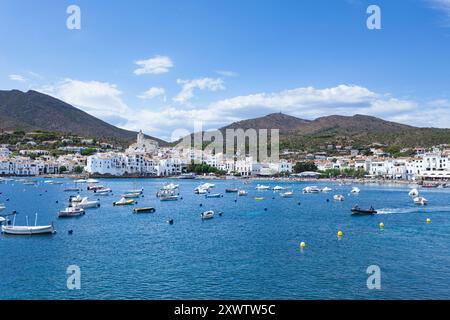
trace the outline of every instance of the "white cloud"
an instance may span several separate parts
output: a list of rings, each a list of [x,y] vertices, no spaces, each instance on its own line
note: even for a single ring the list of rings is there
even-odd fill
[[[40,88],[37,90],[53,96],[73,105],[94,116],[115,124],[119,124],[124,121],[121,117],[126,115],[130,108],[124,103],[121,97],[121,92],[116,85],[105,82],[93,81],[83,81],[70,79],[66,79],[58,83]]]
[[[444,22],[444,26],[450,26],[450,0],[426,0],[431,8],[439,11],[446,15],[446,21]]]
[[[214,91],[225,90],[225,88],[223,80],[219,78],[202,78],[198,79],[186,80],[177,79],[178,84],[182,85],[182,89],[180,93],[175,97],[173,99],[175,102],[184,103],[193,98],[195,89]]]
[[[134,70],[134,74],[138,75],[149,74],[161,74],[169,72],[169,69],[173,67],[173,63],[171,59],[167,56],[162,56],[158,55],[154,57],[144,60],[139,60],[135,62],[139,67],[138,69]]]
[[[222,70],[216,70],[218,71],[214,71],[218,74],[225,77],[237,77],[240,75],[237,73],[232,71]]]
[[[15,81],[22,82],[26,82],[27,80],[24,76],[17,74],[11,74],[8,76],[10,80]]]
[[[152,99],[159,96],[164,96],[163,99],[165,102],[165,89],[163,88],[156,87],[152,87],[150,88],[142,94],[138,96],[138,98],[143,99]]]

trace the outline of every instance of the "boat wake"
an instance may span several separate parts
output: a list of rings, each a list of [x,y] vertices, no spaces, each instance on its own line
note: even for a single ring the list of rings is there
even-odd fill
[[[401,213],[399,214],[410,213],[418,213],[426,211],[427,212],[450,212],[450,206],[442,207],[416,206],[418,207],[406,208],[385,208],[377,209],[377,214],[396,214]]]

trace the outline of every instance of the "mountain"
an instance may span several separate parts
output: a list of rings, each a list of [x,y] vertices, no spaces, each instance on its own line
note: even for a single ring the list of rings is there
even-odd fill
[[[48,95],[35,91],[31,90],[26,93],[18,90],[4,91],[0,91],[0,130],[22,130],[26,131],[41,130],[75,134],[81,136],[102,139],[114,140],[121,142],[128,143],[136,139],[136,132],[120,129],[62,101]],[[152,137],[148,137],[157,141],[161,144],[167,144],[162,140]]]
[[[426,128],[421,128],[384,120],[373,116],[361,115],[346,116],[334,115],[322,117],[312,120],[307,120],[280,113],[275,113],[262,117],[235,122],[219,129],[223,133],[228,129],[235,129],[239,128],[246,129],[252,128],[257,130],[262,129],[279,129],[280,137],[280,148],[314,151],[322,150],[329,145],[351,146],[355,148],[364,148],[375,143],[405,147],[427,147],[439,144],[450,144],[450,129]]]

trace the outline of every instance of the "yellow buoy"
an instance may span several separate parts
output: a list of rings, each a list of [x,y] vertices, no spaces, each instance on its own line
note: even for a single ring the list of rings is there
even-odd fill
[[[306,246],[305,242],[301,242],[300,244],[300,248],[302,249],[306,247]]]
[[[384,228],[384,224],[382,221],[379,225],[380,229],[383,229]]]
[[[431,219],[429,218],[427,218],[426,221],[426,223],[431,223]]]
[[[337,235],[338,237],[342,237],[343,234],[342,231],[338,231]]]

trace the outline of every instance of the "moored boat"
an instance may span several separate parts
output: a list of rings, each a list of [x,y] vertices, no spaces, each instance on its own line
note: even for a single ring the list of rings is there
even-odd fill
[[[207,194],[206,193],[205,198],[218,198],[222,197],[222,194],[218,193],[214,193],[216,194]]]
[[[92,208],[96,208],[100,207],[100,202],[96,200],[89,201],[87,197],[83,197],[82,201],[74,203],[72,206],[84,209]]]
[[[201,214],[201,218],[204,220],[210,219],[214,217],[214,211],[212,210],[208,210],[210,211],[206,211],[202,213]]]
[[[332,191],[332,189],[328,187],[324,187],[321,191],[323,192],[327,192]]]
[[[238,191],[238,196],[247,196],[248,194],[249,193],[245,190],[242,189]]]
[[[343,195],[339,194],[337,194],[333,196],[333,199],[337,201],[344,201],[344,199],[345,199]]]
[[[303,193],[319,193],[321,191],[318,187],[314,186],[308,186],[303,189]]]
[[[288,192],[280,193],[280,195],[281,197],[286,198],[292,197],[294,193],[291,191],[286,191]]]
[[[74,217],[81,216],[85,214],[85,210],[83,208],[75,207],[68,207],[63,210],[59,211],[58,216],[58,217],[62,218],[63,217]]]
[[[360,193],[360,189],[357,187],[353,187],[351,191],[350,192],[350,193],[355,194],[356,194]]]
[[[113,202],[113,206],[117,206],[132,205],[136,202],[135,201],[131,199],[121,198],[119,201],[115,202]]]
[[[229,188],[225,189],[225,192],[228,193],[237,193],[238,191],[238,189],[234,188]]]
[[[255,189],[258,190],[266,190],[270,189],[270,186],[258,184]]]
[[[428,202],[429,201],[425,198],[420,196],[419,197],[415,197],[413,200],[415,204],[422,205],[426,205]]]
[[[179,197],[177,196],[179,195],[165,195],[167,196],[162,196],[160,197],[160,201],[177,201]]]
[[[156,211],[155,208],[151,207],[143,207],[141,208],[137,208],[133,209],[133,212],[136,213],[154,213]]]
[[[35,226],[28,226],[28,216],[27,219],[27,225],[25,226],[16,226],[15,224],[15,220],[16,216],[14,214],[14,221],[12,225],[2,225],[1,228],[2,232],[6,234],[15,235],[27,235],[48,234],[52,234],[56,232],[53,223],[49,225],[40,225],[42,226],[37,225],[37,213],[36,215],[35,222]]]
[[[139,198],[141,194],[139,193],[127,193],[121,196],[128,199],[131,198]]]

